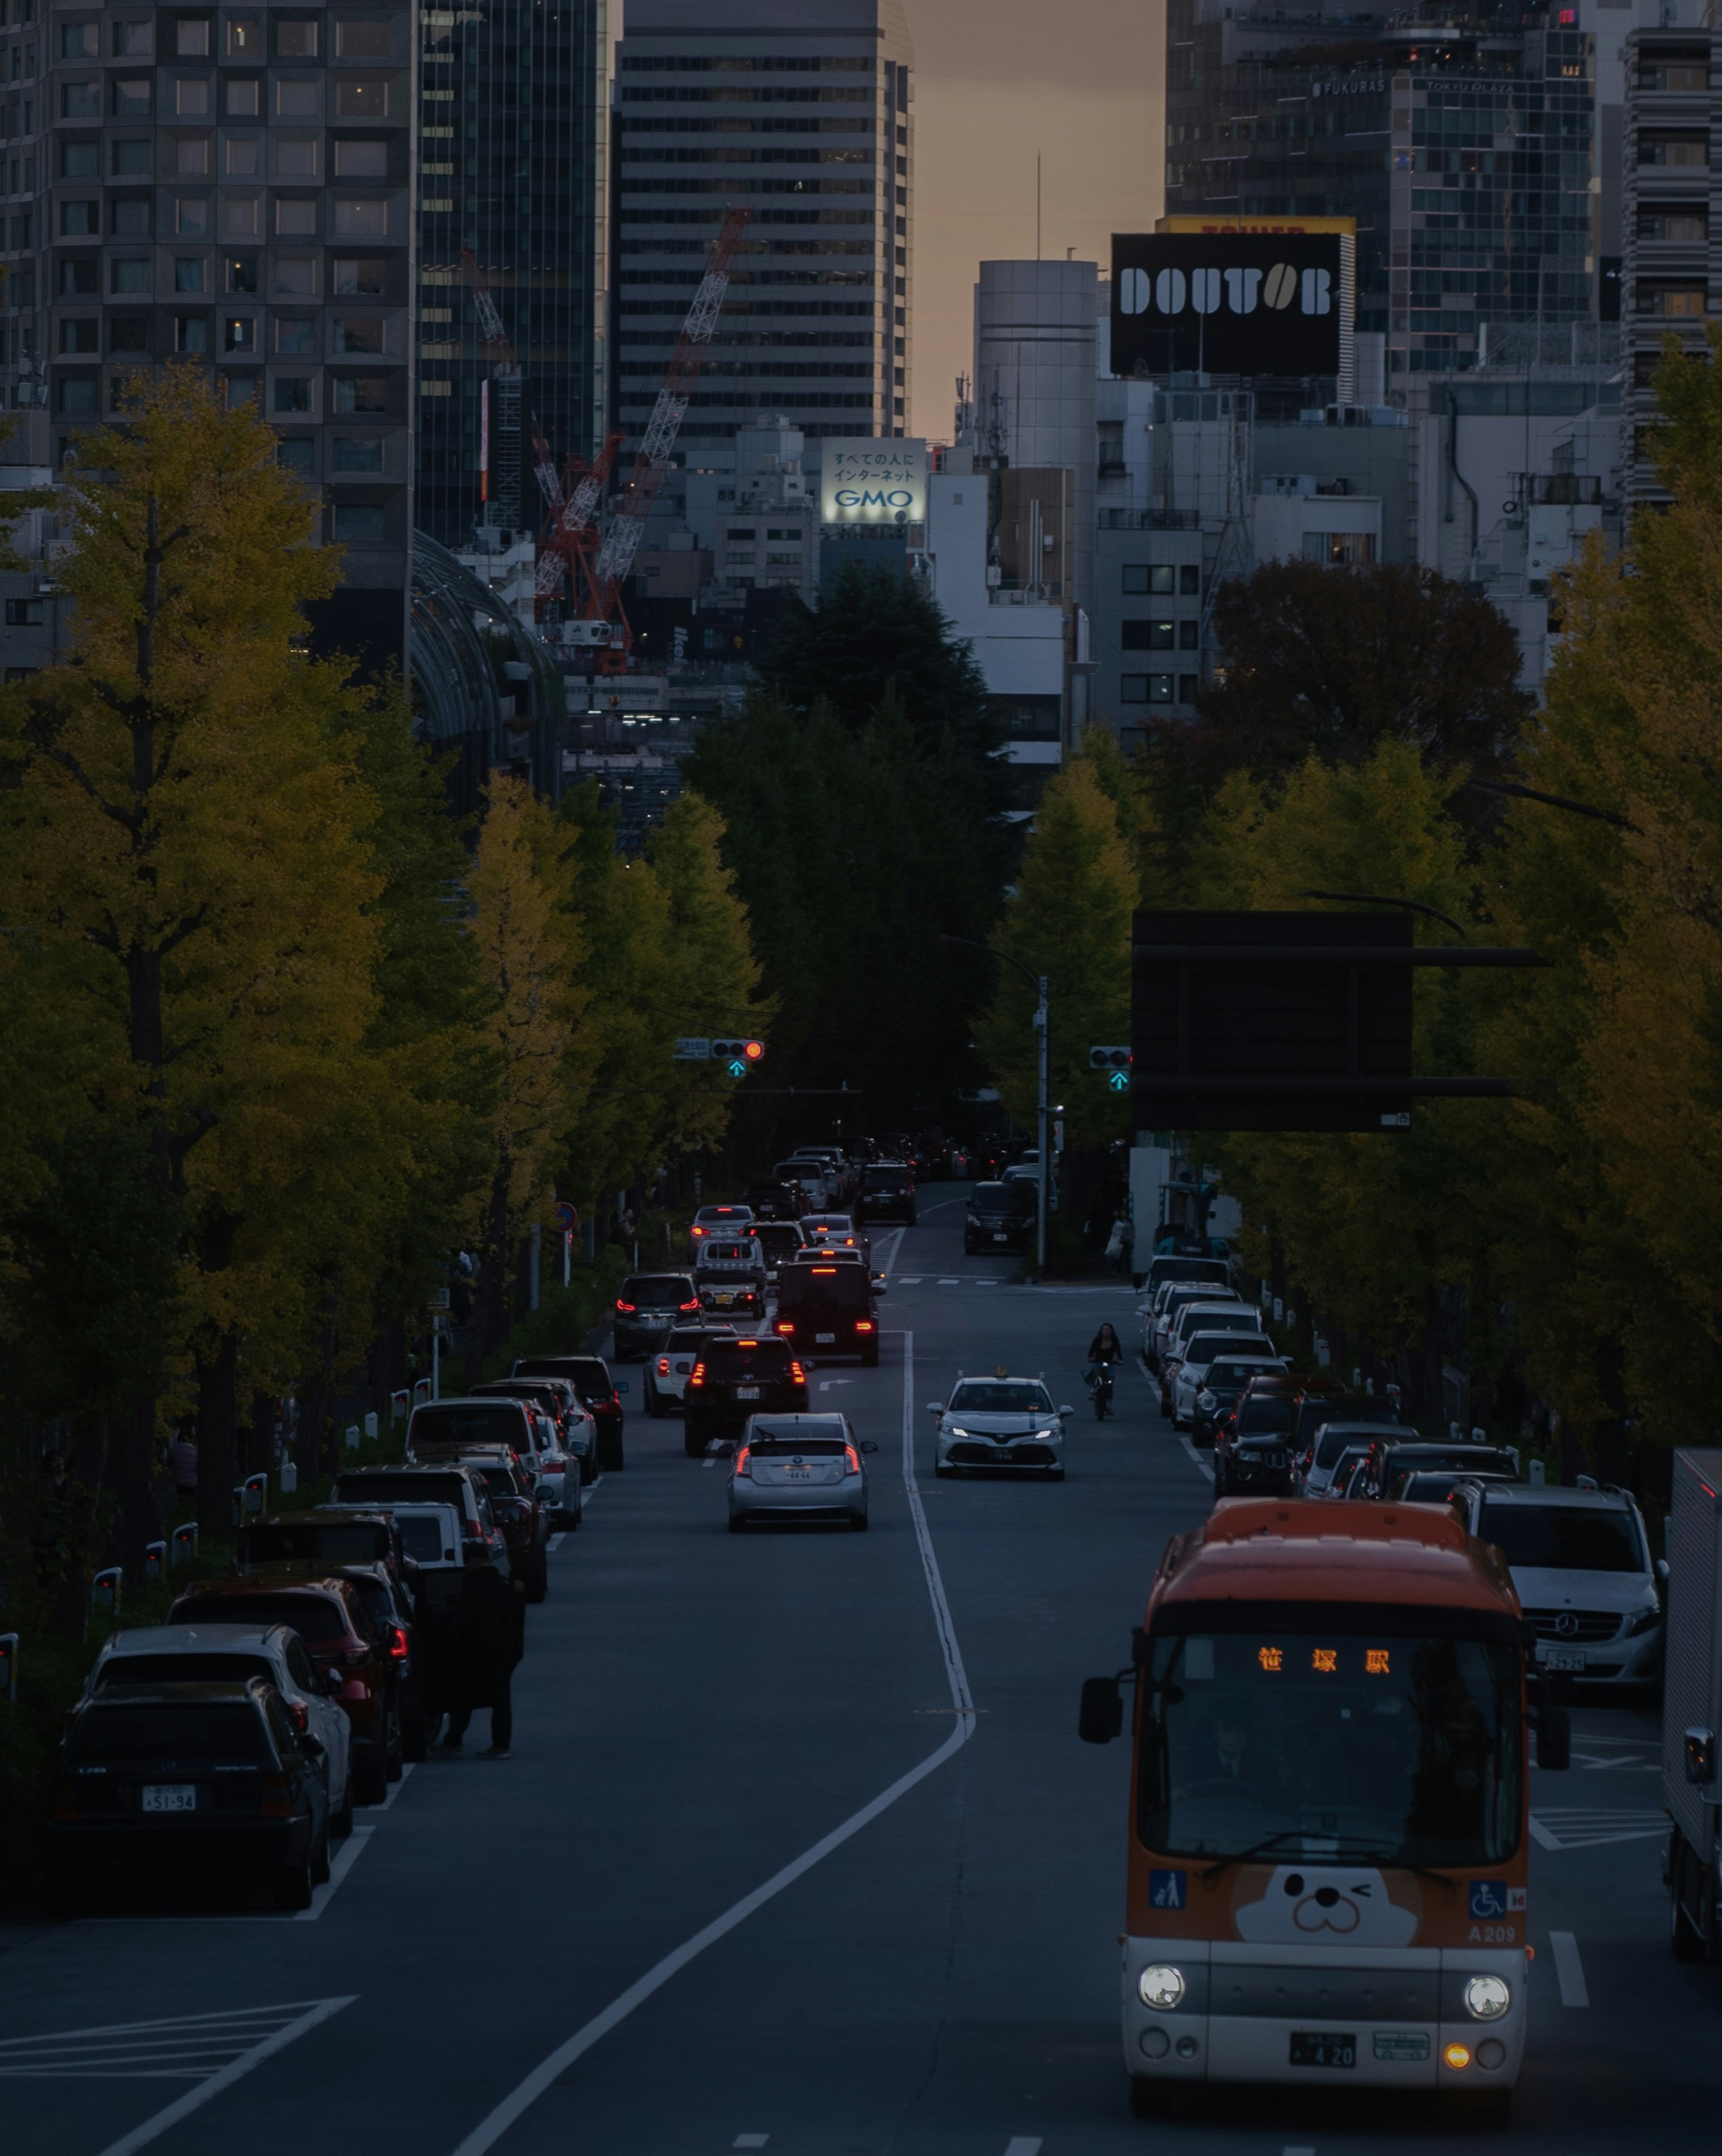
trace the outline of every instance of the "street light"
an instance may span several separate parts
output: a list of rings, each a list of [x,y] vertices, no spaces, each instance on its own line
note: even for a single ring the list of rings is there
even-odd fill
[[[1038,1003],[1032,1023],[1037,1035],[1038,1087],[1038,1213],[1036,1238],[1036,1268],[1042,1276],[1046,1270],[1049,1181],[1048,1075],[1048,1013],[1046,976],[1034,974],[1024,963],[984,942],[942,933],[939,940],[982,950],[1016,968],[1036,989]]]

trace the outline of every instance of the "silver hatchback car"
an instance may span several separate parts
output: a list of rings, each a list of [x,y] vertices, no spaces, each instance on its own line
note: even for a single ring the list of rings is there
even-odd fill
[[[862,1456],[877,1450],[873,1442],[858,1440],[846,1416],[836,1414],[793,1414],[750,1417],[731,1462],[728,1495],[730,1532],[743,1533],[753,1522],[794,1519],[845,1521],[854,1532],[868,1527],[868,1476]]]

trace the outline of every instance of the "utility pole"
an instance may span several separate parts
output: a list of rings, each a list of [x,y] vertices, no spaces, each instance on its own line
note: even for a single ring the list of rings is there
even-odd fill
[[[1034,1020],[1038,1040],[1038,1121],[1037,1148],[1039,1196],[1037,1226],[1037,1271],[1044,1279],[1046,1265],[1047,1221],[1050,1185],[1048,1070],[1049,1052],[1047,977],[1037,976],[1038,1002]]]

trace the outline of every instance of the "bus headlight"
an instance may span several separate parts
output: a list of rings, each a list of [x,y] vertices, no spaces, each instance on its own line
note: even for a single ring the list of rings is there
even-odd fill
[[[1493,1974],[1479,1974],[1469,1978],[1464,1984],[1462,1995],[1467,2012],[1478,2021],[1492,2021],[1499,2018],[1508,2011],[1511,2000],[1510,1987],[1503,1978]]]
[[[1151,1964],[1142,1970],[1138,1984],[1139,1994],[1144,2005],[1154,2010],[1165,2011],[1175,2009],[1182,2000],[1186,1989],[1185,1981],[1180,1970],[1173,1965]]]

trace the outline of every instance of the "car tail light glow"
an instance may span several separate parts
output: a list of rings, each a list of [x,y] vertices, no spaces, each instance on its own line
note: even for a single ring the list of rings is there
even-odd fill
[[[697,1313],[700,1307],[697,1296],[691,1300],[681,1303],[678,1306],[679,1313]]]
[[[619,1313],[630,1314],[635,1312],[637,1306],[634,1303],[618,1297],[615,1305],[616,1309]]]
[[[751,1479],[750,1468],[751,1448],[744,1445],[737,1455],[733,1471],[736,1476]]]
[[[856,1322],[854,1329],[858,1333],[871,1332],[876,1329],[871,1321],[863,1320]]]
[[[308,1729],[309,1712],[307,1704],[302,1701],[289,1701],[285,1702],[289,1714],[296,1729],[302,1732]]]
[[[794,1322],[786,1319],[779,1319],[775,1322],[775,1329],[779,1335],[785,1337],[792,1337],[795,1329]]]
[[[409,1639],[404,1627],[397,1625],[390,1627],[389,1652],[391,1658],[397,1661],[404,1660],[409,1653]]]
[[[738,1341],[736,1344],[739,1348],[745,1349],[756,1348],[759,1343],[757,1338],[744,1338]]]
[[[859,1475],[861,1471],[859,1455],[855,1447],[851,1445],[846,1445],[846,1472],[851,1475]]]
[[[702,1386],[706,1380],[706,1367],[702,1360],[696,1363],[688,1379],[688,1383],[691,1387]]]
[[[285,1778],[279,1775],[265,1775],[260,1778],[259,1787],[259,1810],[261,1816],[283,1818],[291,1817],[290,1792]]]
[[[656,1370],[659,1376],[667,1376],[670,1372],[670,1362],[667,1356],[661,1356],[656,1361]]]
[[[805,1375],[803,1367],[798,1359],[792,1359],[791,1367],[792,1379],[795,1383],[805,1384]]]

